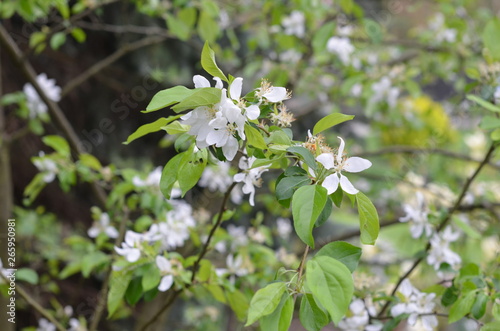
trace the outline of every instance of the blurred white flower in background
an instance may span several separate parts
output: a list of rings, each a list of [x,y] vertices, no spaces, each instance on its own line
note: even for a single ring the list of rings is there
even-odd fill
[[[173,275],[172,274],[172,269],[170,261],[168,260],[163,256],[158,256],[157,255],[155,261],[158,268],[162,277],[159,285],[158,288],[159,291],[164,292],[168,290],[172,286],[174,279]]]
[[[212,192],[218,191],[222,193],[225,193],[234,180],[229,174],[230,167],[230,163],[228,162],[219,161],[217,164],[213,165],[209,164],[204,170],[200,179],[198,183],[199,186],[208,188]]]
[[[38,157],[34,157],[33,159],[33,163],[38,170],[39,171],[44,174],[43,179],[44,183],[49,183],[53,181],[59,171],[56,163],[51,159],[45,156],[44,152],[40,151]]]
[[[106,213],[102,213],[98,221],[94,221],[94,222],[92,226],[88,231],[88,235],[92,238],[96,238],[100,233],[104,233],[110,238],[117,238],[119,233],[118,233],[117,229],[110,225],[110,219],[108,214]]]
[[[389,77],[384,76],[379,82],[372,84],[372,91],[374,92],[371,98],[371,102],[377,103],[375,102],[385,101],[391,107],[395,106],[400,92],[397,87],[392,87],[392,83]]]
[[[243,259],[241,255],[238,255],[235,259],[232,254],[229,254],[226,259],[226,264],[227,268],[216,268],[216,274],[220,277],[230,275],[230,282],[234,284],[235,276],[241,277],[246,275],[250,272],[243,266]]]
[[[431,225],[428,220],[428,211],[423,194],[420,192],[416,192],[416,202],[415,206],[408,204],[404,204],[403,208],[406,214],[404,217],[400,217],[399,220],[401,222],[409,222],[411,235],[414,238],[419,238],[424,234],[426,238],[431,236],[433,229]]]
[[[162,167],[157,167],[151,172],[150,172],[145,180],[143,180],[138,176],[134,176],[132,179],[132,183],[137,187],[155,187],[159,188],[162,174]]]
[[[375,324],[369,325],[370,320],[370,316],[376,316],[375,306],[366,305],[364,300],[354,298],[349,307],[349,310],[344,318],[338,323],[338,327],[342,330],[349,331],[378,331],[382,330],[383,326],[382,324]]]
[[[351,59],[350,58],[355,49],[351,42],[349,38],[345,37],[338,37],[334,36],[329,39],[326,46],[328,52],[332,53],[337,55],[344,65],[348,65]]]
[[[125,238],[120,247],[115,246],[114,248],[116,252],[120,255],[125,257],[127,261],[131,263],[135,262],[139,259],[141,254],[142,242],[145,241],[145,237],[142,234],[128,230],[125,235]]]
[[[56,331],[56,326],[44,318],[40,318],[38,322],[39,325],[38,326],[36,329],[36,331]]]
[[[41,115],[46,113],[48,109],[47,105],[44,103],[35,89],[30,83],[24,84],[23,91],[26,95],[27,101],[27,105],[29,109],[30,113],[30,118],[34,118]],[[41,73],[36,78],[37,82],[42,90],[44,91],[48,98],[56,102],[60,101],[61,93],[61,88],[56,85],[55,79],[48,79],[46,73]]]
[[[460,232],[454,232],[450,226],[448,226],[440,233],[436,233],[431,237],[430,242],[431,246],[427,258],[427,263],[432,266],[438,272],[438,276],[442,277],[444,275],[438,271],[440,267],[442,263],[446,263],[450,265],[453,269],[457,270],[461,262],[461,257],[450,249],[450,243],[456,241],[460,236]]]
[[[305,33],[305,17],[303,13],[299,11],[293,10],[290,15],[282,19],[282,24],[284,28],[284,33],[287,35],[294,35],[300,38],[304,37]]]
[[[284,239],[288,239],[289,236],[292,231],[292,227],[291,222],[289,219],[280,217],[276,219],[277,232],[280,237]]]

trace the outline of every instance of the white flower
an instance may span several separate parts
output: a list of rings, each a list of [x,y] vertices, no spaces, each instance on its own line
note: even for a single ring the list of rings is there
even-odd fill
[[[436,233],[431,237],[430,241],[431,247],[428,254],[427,259],[427,263],[432,266],[433,266],[436,271],[438,271],[442,263],[446,263],[450,265],[453,269],[457,269],[461,262],[461,257],[457,254],[451,250],[449,246],[451,242],[455,241],[459,238],[460,234],[459,232],[454,232],[448,225],[441,234]],[[438,272],[438,276],[442,276],[440,272]]]
[[[300,38],[304,37],[305,33],[305,17],[303,13],[294,9],[290,15],[282,19],[282,24],[284,28],[284,33],[287,35],[295,35]]]
[[[140,257],[141,253],[141,245],[145,238],[142,234],[138,233],[128,230],[125,235],[125,240],[122,244],[121,248],[115,246],[115,251],[120,255],[125,257],[127,261],[132,263],[137,261]]]
[[[199,181],[198,185],[202,187],[206,187],[212,192],[218,191],[224,193],[226,191],[233,181],[232,177],[229,174],[230,167],[230,163],[228,162],[219,161],[216,165],[209,165],[205,168]]]
[[[494,93],[494,98],[495,104],[499,105],[500,103],[500,86],[497,86]]]
[[[380,81],[372,85],[372,89],[374,93],[371,99],[372,102],[386,101],[389,106],[393,108],[396,104],[399,94],[399,89],[396,87],[392,87],[391,81],[388,77],[384,76]]]
[[[291,223],[289,219],[283,218],[281,218],[281,217],[277,219],[277,224],[276,222],[278,235],[284,239],[287,239],[292,231],[292,228]]]
[[[419,238],[423,234],[425,234],[425,237],[430,237],[432,233],[432,227],[428,220],[428,215],[427,208],[425,204],[424,196],[418,191],[416,195],[417,199],[417,203],[416,208],[408,204],[404,204],[403,208],[406,213],[406,215],[398,220],[401,222],[409,222],[410,226],[411,236],[414,238]]]
[[[162,278],[158,287],[158,291],[164,292],[171,288],[173,284],[174,278],[172,274],[172,270],[170,261],[168,260],[163,256],[158,255],[160,256],[156,256],[156,264],[162,276]]]
[[[255,94],[259,101],[260,102],[266,101],[273,103],[277,103],[281,102],[290,98],[290,93],[283,87],[275,87],[265,80],[262,80],[261,87],[257,88]]]
[[[435,297],[435,293],[426,294],[413,287],[409,280],[405,279],[397,291],[402,294],[402,302],[395,305],[391,308],[391,315],[395,317],[402,314],[411,314],[408,318],[408,324],[414,326],[418,324],[422,326],[424,330],[432,331],[438,324],[437,317],[431,314],[434,308],[435,304],[433,300]]]
[[[339,183],[343,191],[350,194],[356,194],[359,192],[351,183],[348,178],[342,175],[340,171],[345,171],[355,173],[368,169],[373,164],[369,161],[359,157],[353,157],[347,158],[344,154],[345,141],[340,137],[338,137],[341,141],[339,148],[336,155],[332,153],[323,153],[316,157],[316,160],[323,165],[325,169],[334,171],[334,173],[326,177],[323,181],[322,186],[326,188],[329,194],[333,193],[338,189]]]
[[[88,231],[88,235],[92,238],[96,238],[100,233],[104,233],[110,238],[117,238],[119,233],[118,232],[114,227],[109,225],[110,221],[109,215],[106,213],[102,213],[100,219],[96,222],[94,222],[92,226]]]
[[[247,245],[248,241],[248,236],[246,235],[246,231],[245,227],[241,226],[236,226],[231,224],[227,226],[227,231],[231,239],[233,244],[231,248],[233,249],[240,246],[244,246]]]
[[[195,86],[195,88],[202,88],[211,87],[210,82],[204,77],[200,75],[197,75],[193,76],[193,82]],[[222,89],[223,85],[222,80],[218,77],[216,77],[212,78],[216,81],[215,88],[217,88]]]
[[[59,171],[56,163],[51,159],[45,156],[44,152],[40,151],[39,153],[39,157],[37,157],[33,158],[33,163],[35,166],[40,172],[44,173],[43,182],[48,183],[52,182]]]
[[[162,167],[156,167],[152,172],[148,174],[146,180],[142,180],[139,176],[134,176],[132,179],[132,183],[137,187],[159,187],[162,174]]]
[[[70,331],[87,331],[87,328],[82,325],[81,324],[79,320],[75,318],[71,318],[69,321],[69,326],[71,327],[67,330]]]
[[[350,62],[350,55],[354,52],[355,48],[351,43],[349,38],[345,37],[334,37],[336,36],[330,38],[327,42],[326,47],[329,52],[337,55],[344,65],[348,65]]]
[[[255,186],[260,187],[262,183],[261,177],[262,173],[268,171],[267,166],[263,166],[255,168],[251,168],[253,163],[257,159],[253,156],[249,158],[242,156],[239,162],[239,166],[244,172],[234,175],[234,182],[242,182],[243,184],[242,190],[244,194],[250,194],[249,201],[251,206],[255,206],[254,205]]]
[[[227,275],[230,275],[230,282],[234,284],[235,276],[239,276],[239,277],[247,275],[250,272],[245,268],[243,266],[243,260],[240,255],[235,258],[231,253],[226,259],[226,264],[227,268],[216,268],[216,274],[220,277]]]
[[[38,322],[39,324],[36,330],[37,331],[56,331],[56,326],[44,318],[40,318]]]
[[[353,85],[350,91],[350,94],[355,97],[357,97],[361,96],[363,87],[362,84],[358,83],[357,83]]]
[[[43,114],[47,113],[47,105],[43,102],[33,86],[29,82],[23,86],[23,91],[26,95],[27,101],[27,105],[30,111],[30,118],[34,118]],[[48,79],[46,73],[41,73],[43,74],[38,75],[36,79],[39,86],[44,91],[48,98],[56,102],[60,101],[61,88],[57,86],[54,79]]]
[[[354,299],[351,303],[349,307],[349,311],[347,314],[347,316],[338,323],[338,327],[343,330],[350,331],[357,331],[355,330],[363,331],[367,330],[374,331],[380,331],[384,325],[369,325],[369,310],[373,310],[365,306],[365,302],[361,299]]]
[[[10,269],[4,269],[3,267],[3,263],[1,259],[0,260],[0,271],[3,275],[3,276],[7,278],[12,276],[12,272],[14,272]],[[4,279],[0,277],[0,284],[2,284],[6,281]],[[15,273],[15,270],[14,271]]]

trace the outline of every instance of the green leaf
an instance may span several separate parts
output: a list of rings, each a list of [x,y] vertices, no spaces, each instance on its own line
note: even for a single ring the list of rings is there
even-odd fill
[[[163,127],[174,120],[180,117],[180,115],[176,116],[170,116],[167,118],[161,118],[157,120],[154,122],[146,124],[141,126],[133,133],[128,137],[126,142],[123,143],[127,145],[133,141],[150,133],[156,132],[162,130],[162,126]]]
[[[141,297],[143,293],[142,284],[141,278],[137,277],[130,282],[125,294],[125,298],[127,302],[131,305],[135,305],[139,300]]]
[[[205,42],[202,52],[201,57],[201,64],[204,70],[208,73],[214,77],[218,77],[227,82],[229,82],[227,78],[217,65],[215,59],[215,53],[210,47],[208,42]]]
[[[334,113],[329,115],[328,115],[317,122],[313,129],[313,135],[317,135],[319,133],[345,121],[352,120],[354,117],[354,115],[347,115],[340,113]]]
[[[184,157],[184,153],[180,153],[175,156],[171,159],[168,162],[163,169],[162,174],[160,181],[160,189],[162,193],[166,199],[170,199],[171,191],[178,177],[178,173],[180,166],[181,162]]]
[[[331,36],[335,34],[335,22],[330,22],[321,26],[321,28],[315,33],[313,38],[312,41],[312,45],[315,52],[316,53],[324,52],[328,40]]]
[[[350,270],[342,263],[328,256],[318,256],[307,262],[306,273],[306,282],[313,295],[315,300],[319,302],[328,312],[333,322],[337,324],[347,312],[350,303],[354,292],[354,288],[353,281]]]
[[[341,205],[343,197],[343,189],[342,191],[341,187],[338,187],[336,191],[330,195],[331,198],[335,205],[339,208],[341,207]]]
[[[79,259],[78,261],[74,261],[69,263],[60,273],[59,275],[59,279],[64,279],[79,272],[81,269],[81,262]]]
[[[492,58],[496,60],[500,60],[500,44],[499,40],[500,32],[500,21],[497,19],[491,19],[486,25],[483,31],[482,36],[483,42],[485,47],[489,50],[489,54]]]
[[[299,155],[302,159],[308,166],[310,168],[314,170],[318,169],[317,168],[317,164],[313,155],[307,148],[300,146],[292,146],[287,149],[287,151],[294,154]]]
[[[65,42],[66,40],[66,33],[64,32],[57,32],[51,37],[50,44],[51,48],[55,50],[59,49]]]
[[[476,295],[476,291],[470,291],[464,296],[459,297],[457,301],[451,306],[449,314],[448,323],[453,323],[459,320],[469,313],[470,313],[475,300]]]
[[[94,156],[90,154],[84,153],[78,156],[80,160],[81,164],[94,170],[99,171],[102,169],[102,166],[99,160]]]
[[[493,303],[491,311],[493,316],[495,319],[500,321],[500,303],[496,302],[498,301],[496,299]]]
[[[202,40],[205,40],[210,43],[214,43],[219,35],[220,33],[220,28],[218,23],[210,14],[205,11],[202,11],[199,19],[197,28],[200,36]]]
[[[52,148],[58,153],[64,156],[69,157],[70,155],[70,147],[66,140],[63,137],[55,135],[50,135],[42,137],[42,141],[45,143],[44,144]]]
[[[292,200],[292,212],[294,220],[294,226],[298,236],[301,240],[312,248],[314,248],[314,239],[312,233],[315,223],[323,209],[327,199],[327,191],[324,187],[317,185],[306,185],[308,186],[303,186],[297,189],[293,195]]]
[[[489,300],[489,297],[483,292],[479,292],[473,305],[471,311],[472,315],[475,319],[479,319],[483,317],[486,311],[486,307]]]
[[[208,153],[206,149],[203,149],[193,155],[192,152],[193,148],[191,148],[184,156],[177,170],[178,172],[177,179],[182,192],[182,196],[193,187],[194,187],[201,177],[202,173],[205,168],[207,163]]]
[[[214,299],[215,299],[220,302],[225,304],[226,303],[226,299],[224,295],[224,292],[220,286],[216,284],[212,283],[210,284],[204,284],[205,288],[210,292]]]
[[[85,255],[82,260],[81,271],[82,271],[82,275],[86,278],[88,277],[94,268],[109,261],[110,259],[109,255],[103,253],[103,252],[99,251],[95,251]]]
[[[328,244],[323,247],[317,252],[315,256],[327,256],[335,259],[341,262],[352,272],[357,268],[359,260],[361,256],[362,252],[361,248],[357,247],[346,242],[340,241],[336,241]]]
[[[481,327],[480,331],[496,331],[500,330],[500,323],[499,321],[495,321],[493,322],[492,322],[485,324]]]
[[[188,125],[182,124],[178,121],[175,121],[161,128],[164,130],[170,135],[172,135],[184,133],[188,132],[190,127]]]
[[[261,318],[260,322],[261,330],[264,331],[288,331],[292,320],[294,308],[294,301],[292,296],[288,293],[284,292],[282,296],[281,300],[277,308],[270,314]]]
[[[238,290],[235,290],[231,292],[226,292],[226,296],[228,301],[231,308],[236,314],[237,318],[242,321],[245,319],[247,312],[249,308],[248,300],[242,292]]]
[[[302,296],[300,307],[299,317],[302,324],[307,331],[319,331],[331,321],[327,313],[323,309],[319,307],[311,294],[307,293]]]
[[[499,128],[495,130],[491,133],[491,138],[493,141],[497,141],[500,140],[500,128]]]
[[[32,269],[26,268],[20,268],[15,272],[15,276],[16,280],[20,281],[24,281],[33,285],[37,285],[38,283],[39,278],[37,273]]]
[[[318,227],[324,224],[330,217],[332,212],[333,206],[332,200],[327,197],[327,200],[321,213],[315,223],[315,227]]]
[[[305,176],[293,176],[289,177],[284,177],[277,183],[276,188],[276,194],[277,200],[286,200],[292,198],[294,191],[298,188],[310,184],[311,181],[309,177]]]
[[[166,20],[168,28],[171,32],[181,40],[186,42],[189,38],[191,34],[191,29],[189,25],[181,19],[178,18],[172,15],[167,13],[166,16]]]
[[[244,129],[248,144],[257,148],[263,149],[267,149],[267,145],[263,137],[259,131],[249,124],[247,122],[244,127]]]
[[[453,304],[458,298],[460,292],[459,291],[453,284],[452,286],[446,289],[441,299],[441,304],[446,307],[447,307]]]
[[[500,112],[500,107],[493,104],[475,95],[472,95],[470,94],[466,96],[467,99],[476,103],[482,107],[488,110],[495,112]]]
[[[176,105],[171,108],[177,113],[186,110],[190,109],[194,109],[201,106],[212,106],[221,101],[221,95],[222,91],[217,88],[208,87],[204,88],[200,88],[194,90],[196,91],[190,96],[181,101]]]
[[[197,89],[189,89],[183,86],[176,86],[171,88],[160,91],[155,94],[143,113],[147,113],[155,111],[172,105],[178,103],[187,98],[191,96]]]
[[[132,272],[123,270],[119,271],[113,271],[110,282],[110,288],[108,294],[107,306],[108,310],[108,318],[111,317],[119,306],[123,299],[129,284],[132,278]]]
[[[470,225],[466,223],[458,217],[453,217],[453,222],[469,237],[475,239],[479,239],[482,237],[481,234]]]
[[[363,244],[372,245],[374,244],[378,236],[380,226],[378,214],[376,209],[372,202],[362,193],[358,192],[356,195],[356,199],[357,203],[359,216],[360,220],[360,239]]]
[[[142,287],[145,292],[155,288],[160,284],[161,278],[160,272],[156,265],[157,264],[151,263],[143,274],[142,281]]]
[[[83,43],[85,41],[86,37],[86,33],[80,28],[73,28],[70,33],[71,33],[72,37],[79,43]]]
[[[252,298],[250,303],[250,307],[248,313],[248,318],[245,326],[248,326],[252,324],[262,317],[270,314],[275,311],[280,302],[282,296],[286,289],[286,283],[282,282],[277,282],[269,284],[265,287],[257,291]]]

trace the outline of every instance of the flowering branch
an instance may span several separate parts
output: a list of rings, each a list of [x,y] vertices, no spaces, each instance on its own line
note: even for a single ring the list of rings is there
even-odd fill
[[[224,210],[225,212],[227,202],[233,189],[237,183],[233,182],[224,195],[219,212],[218,211],[217,219],[215,223],[212,227],[205,243],[202,248],[202,249],[193,265],[193,269],[190,283],[186,284],[184,289],[188,289],[190,287],[194,284],[196,275],[198,271],[199,264],[208,251],[209,246],[214,234],[219,227],[222,222],[223,216]],[[164,312],[168,310],[175,300],[183,291],[183,289],[177,289],[170,295],[165,303],[158,311],[141,329],[143,331],[147,330]]]
[[[436,233],[441,232],[451,219],[451,216],[459,209],[463,199],[465,196],[471,184],[485,165],[489,163],[489,161],[493,154],[498,144],[493,143],[486,154],[484,158],[475,171],[465,182],[461,192],[455,203],[448,211],[444,219],[440,223],[436,229]],[[413,264],[407,272],[400,277],[394,288],[391,293],[391,296],[394,296],[402,282],[411,275],[411,274],[423,260],[424,258],[420,256]],[[377,316],[382,316],[390,305],[390,301],[386,301],[380,312]],[[431,247],[430,240],[425,247],[425,252],[428,252]]]
[[[18,284],[16,284],[16,292],[20,294],[28,303],[30,305],[37,311],[42,315],[48,319],[52,324],[54,324],[57,329],[61,331],[65,331],[66,329],[45,309],[33,298]],[[0,277],[7,283],[11,282],[10,281],[3,273],[4,272],[0,272]]]

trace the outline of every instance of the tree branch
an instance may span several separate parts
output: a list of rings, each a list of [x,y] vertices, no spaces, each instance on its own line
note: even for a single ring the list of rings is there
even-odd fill
[[[448,211],[445,217],[440,223],[436,229],[436,234],[443,230],[450,220],[452,215],[459,209],[463,199],[465,196],[470,186],[473,181],[477,176],[485,165],[489,163],[490,158],[491,158],[496,147],[496,144],[492,144],[484,158],[476,169],[474,173],[466,180],[460,194],[457,199],[455,203]],[[403,274],[399,279],[391,293],[391,296],[394,296],[402,282],[411,275],[411,274],[423,260],[424,258],[420,256],[413,264],[408,271]],[[378,316],[382,316],[390,305],[389,299],[384,305],[381,310]],[[430,240],[425,247],[425,252],[429,251],[431,247]]]
[[[198,271],[199,264],[208,251],[209,246],[214,234],[219,227],[222,222],[223,216],[226,206],[228,200],[231,192],[237,183],[233,182],[226,192],[223,198],[220,209],[217,215],[217,219],[215,223],[212,227],[205,243],[202,248],[202,249],[193,265],[193,269],[191,279],[189,283],[182,289],[175,290],[169,297],[165,303],[158,311],[140,330],[145,331],[173,304],[173,303],[178,296],[185,290],[189,288],[194,284],[196,275]]]
[[[30,305],[37,311],[46,318],[53,324],[54,324],[57,329],[61,331],[66,331],[66,328],[61,325],[49,312],[45,309],[33,298],[17,283],[15,287],[16,292],[20,294],[28,303]],[[5,269],[0,271],[0,276],[8,285],[10,281],[2,272],[9,269]]]
[[[108,66],[126,54],[136,50],[150,45],[159,43],[169,38],[169,36],[153,36],[151,37],[145,38],[129,44],[126,44],[116,51],[107,57],[100,61],[96,63],[81,74],[67,83],[62,90],[61,97],[65,96],[71,91],[83,83],[88,79],[98,73],[104,68]]]

